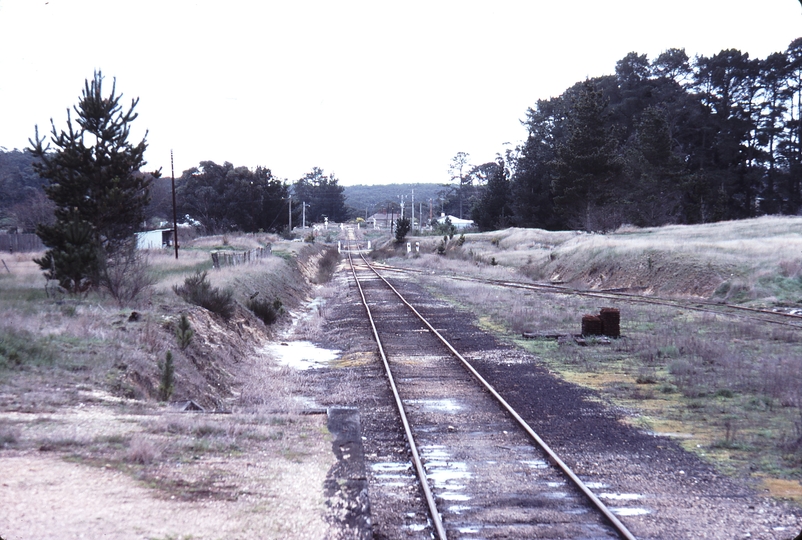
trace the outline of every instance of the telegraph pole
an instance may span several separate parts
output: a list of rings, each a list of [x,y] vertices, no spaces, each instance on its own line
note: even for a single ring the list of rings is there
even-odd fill
[[[415,231],[414,230],[414,189],[412,189],[411,192],[411,215],[412,213],[411,220],[411,230]]]
[[[173,151],[171,148],[171,174],[172,196],[173,213],[174,229],[173,228],[174,236],[174,240],[175,258],[178,259],[178,237],[177,222],[176,199],[175,181],[174,174]]]
[[[291,197],[289,197],[288,200],[289,209],[288,216],[288,236],[292,234],[292,206]]]

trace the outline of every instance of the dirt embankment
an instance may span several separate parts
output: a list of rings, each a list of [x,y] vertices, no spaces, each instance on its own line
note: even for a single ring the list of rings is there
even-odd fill
[[[305,245],[295,257],[277,258],[271,263],[243,270],[222,275],[209,274],[213,283],[220,282],[220,288],[232,289],[237,303],[233,316],[227,321],[203,308],[185,303],[158,306],[154,309],[138,312],[133,316],[120,315],[114,325],[121,330],[135,335],[134,342],[143,345],[151,354],[163,356],[171,350],[175,367],[175,386],[171,401],[193,401],[208,410],[229,410],[236,400],[248,400],[249,396],[242,394],[251,374],[248,362],[242,360],[253,356],[290,321],[286,314],[275,325],[267,326],[244,305],[251,298],[281,301],[283,313],[295,308],[308,299],[311,288],[319,276],[321,260],[325,260],[326,248]],[[109,379],[113,381],[112,392],[123,397],[141,399],[156,399],[158,394],[160,371],[156,363],[133,352],[116,361]],[[182,350],[177,344],[176,328],[182,313],[186,314],[194,333],[189,346]]]
[[[690,257],[678,257],[655,251],[651,252],[589,257],[585,254],[572,254],[563,258],[557,257],[543,268],[524,267],[521,271],[530,276],[546,277],[549,281],[569,283],[577,287],[595,290],[623,290],[647,294],[700,297],[709,298],[725,280],[726,269],[716,267]]]

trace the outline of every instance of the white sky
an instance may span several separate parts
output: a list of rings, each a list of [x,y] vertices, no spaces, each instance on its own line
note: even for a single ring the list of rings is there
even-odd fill
[[[342,185],[402,182],[446,182],[450,160],[459,151],[469,152],[473,164],[490,161],[506,142],[518,144],[526,135],[519,122],[536,100],[558,95],[578,80],[613,73],[616,61],[632,51],[654,58],[667,48],[685,48],[690,57],[735,48],[760,58],[781,50],[802,34],[802,7],[797,0],[677,0],[670,2],[631,0],[386,1],[122,0],[0,0],[0,146],[10,149],[26,147],[36,125],[49,133],[51,117],[59,130],[66,126],[66,109],[77,102],[85,80],[101,68],[109,87],[114,76],[126,103],[139,96],[134,132],[136,143],[148,128],[147,171],[161,167],[170,174],[170,149],[174,149],[176,175],[204,160],[270,168],[276,176],[294,181],[316,166],[335,173]]]

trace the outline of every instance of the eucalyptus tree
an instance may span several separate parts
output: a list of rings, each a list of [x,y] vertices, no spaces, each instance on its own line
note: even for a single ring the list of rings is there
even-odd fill
[[[200,223],[207,235],[236,230],[245,232],[270,231],[279,231],[286,223],[281,218],[288,192],[288,187],[285,182],[273,176],[270,168],[258,167],[252,170],[244,166],[236,167],[228,161],[221,165],[211,161],[202,161],[199,166],[184,171],[177,183],[177,188],[180,213]]]
[[[326,218],[333,222],[339,222],[346,221],[350,216],[350,210],[345,203],[344,188],[339,185],[339,181],[333,173],[326,175],[323,169],[314,166],[313,169],[293,184],[293,199],[297,201],[299,209],[301,203],[309,204],[306,213],[307,222],[322,222]]]

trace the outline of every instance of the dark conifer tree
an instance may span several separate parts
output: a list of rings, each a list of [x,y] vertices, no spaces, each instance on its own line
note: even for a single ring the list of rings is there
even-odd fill
[[[606,101],[600,90],[590,81],[585,81],[580,87],[578,95],[566,116],[566,136],[563,142],[557,146],[552,183],[555,207],[569,225],[579,226],[587,230],[605,230],[617,227],[620,221],[615,202],[621,195],[615,182],[623,165],[618,155],[618,144],[607,121]]]
[[[548,100],[539,100],[536,108],[527,110],[527,120],[523,122],[528,130],[529,134],[517,160],[516,171],[512,181],[512,198],[516,225],[526,227],[535,227],[547,229],[555,229],[562,226],[554,212],[553,203],[553,193],[551,187],[556,144],[562,133],[563,119],[567,101],[562,96]]]
[[[66,131],[58,131],[52,121],[50,143],[45,144],[45,137],[40,138],[37,127],[31,150],[37,160],[33,169],[50,183],[44,189],[55,205],[56,222],[53,226],[41,225],[36,231],[49,250],[37,262],[50,278],[58,279],[66,289],[75,293],[97,283],[108,260],[131,248],[135,231],[144,219],[144,210],[148,203],[149,177],[137,173],[145,163],[143,156],[147,145],[144,138],[134,146],[129,141],[131,122],[137,118],[135,108],[139,99],[132,100],[131,107],[125,112],[120,104],[122,95],[116,95],[116,81],[107,97],[102,92],[103,76],[98,70],[91,81],[87,80],[81,98],[73,110],[77,116],[74,122],[68,108]],[[75,244],[75,238],[81,238],[80,246]],[[72,261],[68,270],[65,261]]]
[[[479,228],[483,231],[498,229],[508,227],[512,219],[511,194],[511,188],[509,171],[500,156],[497,163],[492,164],[493,168],[486,185],[481,188],[479,200],[473,208],[471,217]]]

